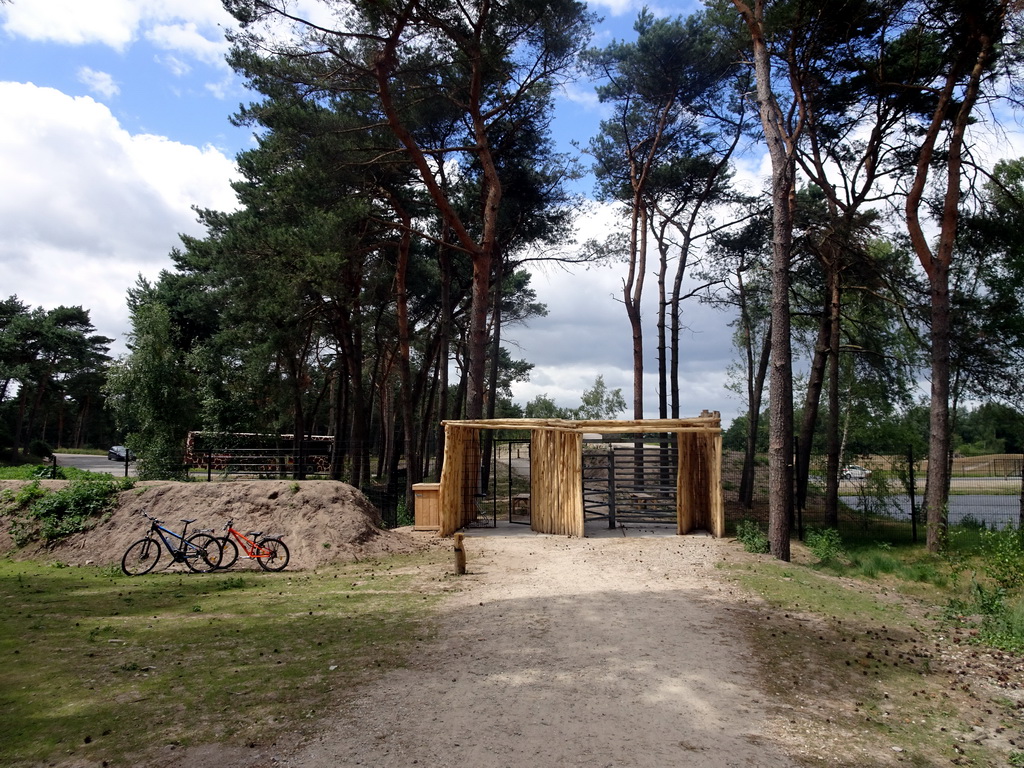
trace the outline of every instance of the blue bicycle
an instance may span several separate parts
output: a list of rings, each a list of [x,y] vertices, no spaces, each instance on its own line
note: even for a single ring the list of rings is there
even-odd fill
[[[183,519],[184,526],[181,535],[163,526],[161,521],[144,512],[143,516],[152,521],[146,536],[130,545],[122,558],[121,565],[123,572],[129,576],[140,575],[150,572],[158,564],[164,547],[171,556],[171,563],[182,562],[193,572],[211,572],[219,566],[221,558],[221,547],[216,538],[205,532],[196,532],[186,538],[187,528],[195,519]]]

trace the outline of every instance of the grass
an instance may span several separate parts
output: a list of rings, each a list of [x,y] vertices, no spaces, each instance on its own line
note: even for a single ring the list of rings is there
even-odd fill
[[[1011,738],[1024,724],[1015,700],[990,698],[985,679],[962,675],[977,668],[978,656],[1001,658],[991,643],[1014,649],[1013,632],[1024,631],[1024,603],[1007,600],[1002,638],[977,628],[976,619],[949,611],[951,605],[971,605],[971,579],[986,581],[986,553],[971,548],[952,558],[928,554],[921,545],[898,547],[845,542],[839,550],[829,546],[829,557],[821,559],[797,544],[793,553],[803,564],[761,559],[724,565],[730,578],[761,598],[750,626],[763,673],[762,682],[770,693],[789,703],[793,726],[805,740],[844,744],[843,757],[837,756],[820,765],[864,767],[887,764],[897,747],[900,762],[912,765],[1018,765],[1023,758]]]
[[[20,465],[0,466],[0,480],[17,480],[50,479],[52,475],[52,464],[21,464]],[[95,477],[96,473],[69,466],[58,466],[58,479],[72,480],[87,477]]]
[[[6,608],[0,631],[0,701],[5,737],[0,743],[0,766],[72,760],[113,766],[145,764],[152,750],[214,741],[239,744],[271,743],[277,734],[321,713],[377,670],[402,666],[419,642],[432,634],[430,612],[438,592],[436,576],[444,570],[427,553],[297,574],[159,574],[129,579],[112,568],[74,567],[0,561],[0,597]]]

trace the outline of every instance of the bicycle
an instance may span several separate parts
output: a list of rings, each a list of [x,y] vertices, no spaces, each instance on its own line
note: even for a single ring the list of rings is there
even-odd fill
[[[122,557],[121,568],[126,575],[140,575],[150,572],[157,564],[161,557],[162,549],[165,548],[172,558],[172,562],[183,562],[191,571],[204,573],[212,572],[219,566],[221,558],[221,548],[217,538],[204,531],[195,532],[186,538],[188,525],[196,521],[192,519],[183,519],[184,526],[181,535],[161,525],[164,522],[142,511],[142,515],[151,521],[146,536],[130,545]]]
[[[217,539],[221,549],[220,569],[230,568],[238,559],[240,546],[248,559],[255,559],[264,570],[277,572],[285,569],[291,557],[288,548],[279,537],[262,537],[262,532],[249,532],[245,535],[233,528],[233,519],[226,522],[223,530],[227,532],[224,536]]]

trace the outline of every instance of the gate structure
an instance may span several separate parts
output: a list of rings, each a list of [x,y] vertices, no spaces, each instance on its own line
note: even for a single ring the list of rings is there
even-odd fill
[[[477,520],[481,496],[479,433],[485,429],[530,431],[529,490],[509,501],[519,510],[528,510],[530,527],[537,532],[583,537],[586,518],[606,517],[612,527],[624,514],[635,520],[675,521],[680,535],[700,528],[720,537],[725,531],[721,478],[721,430],[718,412],[704,412],[700,417],[691,419],[620,421],[575,421],[552,419],[445,421],[444,459],[440,481],[440,535],[447,536]],[[600,490],[602,469],[598,462],[585,466],[583,435],[592,434],[624,435],[630,442],[613,446],[603,475],[604,490]],[[599,503],[602,493],[606,502],[602,510]],[[629,455],[630,464],[620,464]]]
[[[678,448],[673,440],[650,444],[639,440],[634,443],[600,444],[583,444],[583,484],[584,512],[587,520],[607,519],[609,529],[620,523],[674,523],[677,517],[678,469]]]

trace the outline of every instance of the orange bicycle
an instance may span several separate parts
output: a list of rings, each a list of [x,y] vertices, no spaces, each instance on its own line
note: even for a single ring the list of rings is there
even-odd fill
[[[268,571],[281,571],[287,566],[290,556],[289,549],[279,537],[264,537],[261,531],[251,531],[244,534],[233,528],[233,520],[228,520],[223,528],[227,534],[217,540],[221,547],[221,557],[218,569],[225,569],[234,565],[240,555],[240,548],[246,558],[256,560],[260,567]]]

